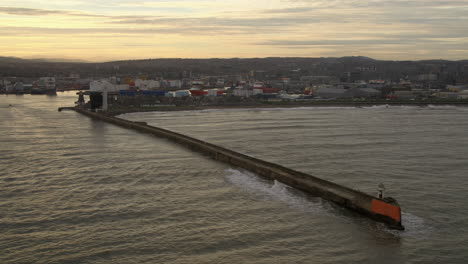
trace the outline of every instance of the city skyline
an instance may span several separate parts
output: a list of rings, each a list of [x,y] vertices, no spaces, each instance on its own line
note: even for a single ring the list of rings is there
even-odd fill
[[[395,60],[447,59],[452,60],[468,59],[468,0],[430,1],[373,0],[364,2],[355,0],[317,1],[303,0],[217,1],[191,0],[163,1],[95,0],[34,1],[30,0],[17,1],[5,0],[0,4],[1,56],[11,56],[25,58],[59,58],[95,62],[102,61],[155,58],[188,58],[315,57],[368,56],[376,59]]]

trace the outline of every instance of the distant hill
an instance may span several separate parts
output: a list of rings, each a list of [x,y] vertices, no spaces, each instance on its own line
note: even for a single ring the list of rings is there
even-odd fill
[[[253,71],[263,71],[269,79],[288,77],[298,79],[302,76],[333,76],[344,79],[348,78],[367,80],[375,79],[398,80],[411,76],[416,78],[422,74],[436,74],[440,80],[449,83],[468,82],[468,60],[459,61],[437,60],[413,61],[384,61],[362,56],[332,57],[321,57],[317,58],[299,57],[236,58],[189,59],[173,58],[133,60],[127,60],[96,63],[62,59],[25,59],[5,56],[0,58],[0,77],[5,76],[27,77],[36,78],[43,76],[68,76],[72,73],[78,73],[81,77],[97,79],[112,76],[135,76],[143,74],[151,78],[179,79],[185,77],[210,76],[232,76],[241,74],[246,77]]]
[[[26,60],[20,58],[14,57],[10,57],[0,56],[0,63],[4,63],[17,62],[22,62]]]
[[[36,58],[34,59],[29,59],[30,61],[39,62],[47,62],[58,63],[62,62],[67,63],[89,63],[88,61],[84,60],[72,59],[54,58]]]
[[[34,62],[50,62],[55,63],[59,62],[72,63],[87,63],[87,61],[83,60],[73,59],[53,58],[41,58],[27,59],[15,57],[5,56],[0,56],[0,63],[14,63],[19,62],[23,63]]]

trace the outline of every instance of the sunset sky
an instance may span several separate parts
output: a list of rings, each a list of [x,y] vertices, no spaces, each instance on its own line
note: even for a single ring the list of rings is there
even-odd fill
[[[275,57],[319,57],[366,56],[378,59],[400,60],[445,59],[455,60],[468,59],[468,0],[373,0],[369,1],[355,0],[190,0],[141,1],[120,0],[0,0],[0,56],[11,56],[25,58],[60,58],[93,61],[106,61],[110,60],[178,57],[187,58]]]

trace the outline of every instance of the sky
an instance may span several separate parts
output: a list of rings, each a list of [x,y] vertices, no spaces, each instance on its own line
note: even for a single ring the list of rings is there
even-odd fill
[[[116,60],[159,58],[203,58],[310,57],[368,56],[376,59],[393,60],[409,60],[442,59],[455,60],[468,59],[468,0],[244,0],[146,0],[140,1],[120,0],[0,0],[0,56],[9,56],[25,58],[56,58],[84,60],[93,62]]]

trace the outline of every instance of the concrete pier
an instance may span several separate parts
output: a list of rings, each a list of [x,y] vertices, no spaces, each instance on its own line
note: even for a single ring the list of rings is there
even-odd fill
[[[390,227],[395,229],[404,230],[401,220],[401,209],[394,199],[388,198],[381,199],[362,192],[358,191],[297,171],[272,163],[241,154],[219,146],[164,129],[147,125],[145,122],[133,122],[99,113],[92,112],[75,106],[74,110],[89,117],[108,122],[123,127],[151,134],[159,137],[163,137],[187,147],[191,149],[208,155],[214,159],[245,169],[264,177],[271,179],[276,180],[293,187],[334,202],[346,208],[356,211],[369,217],[377,221],[385,223]]]

